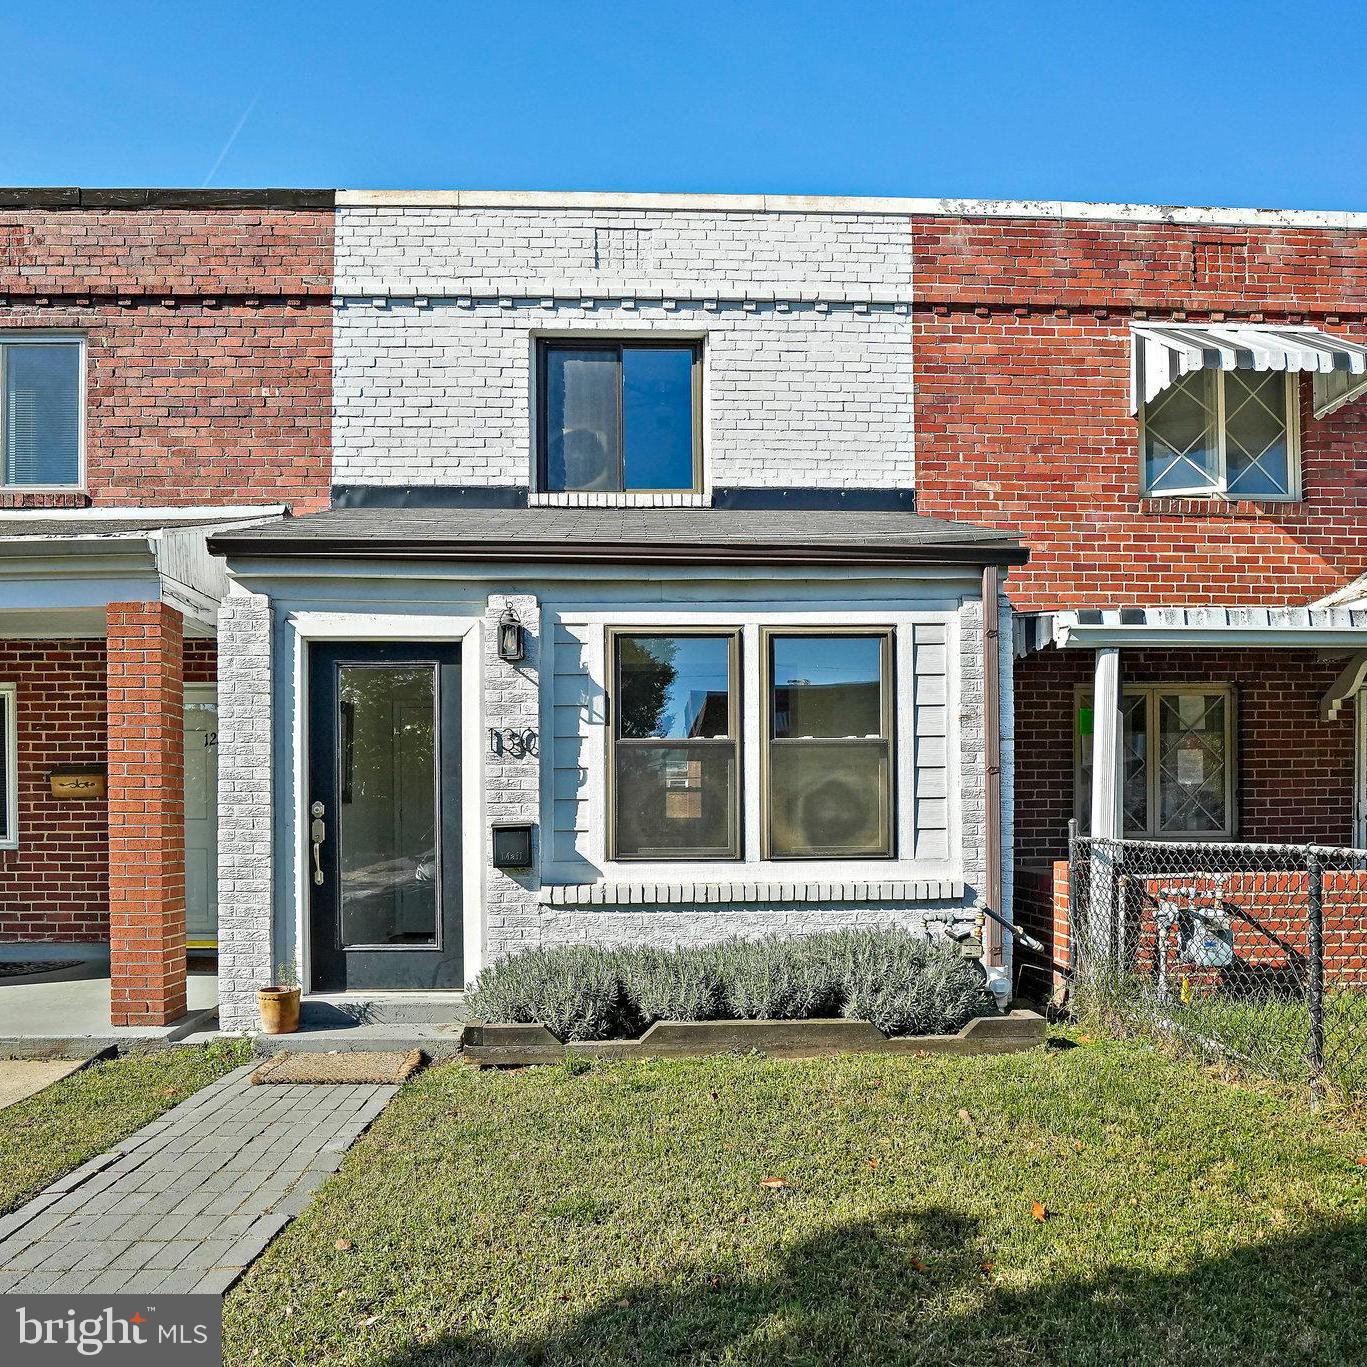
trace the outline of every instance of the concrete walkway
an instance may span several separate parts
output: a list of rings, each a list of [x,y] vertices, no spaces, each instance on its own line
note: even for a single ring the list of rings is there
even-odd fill
[[[398,1089],[391,1085],[249,1085],[250,1065],[230,1073],[177,1106],[111,1151],[75,1170],[25,1206],[0,1221],[0,1292],[225,1292],[281,1228],[300,1211]]]

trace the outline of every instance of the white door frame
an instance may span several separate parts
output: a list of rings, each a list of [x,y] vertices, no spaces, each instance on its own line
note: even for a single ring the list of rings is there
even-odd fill
[[[194,697],[200,698],[211,697],[216,706],[218,699],[218,687],[216,682],[192,682],[183,684],[183,692],[187,701]],[[218,940],[216,933],[212,943],[198,940],[191,944],[187,933],[187,947],[196,948],[217,948]],[[216,834],[218,818],[216,785],[212,805],[214,828]],[[188,843],[184,856],[188,874]],[[182,785],[184,785],[185,777],[183,769],[182,776]],[[215,913],[215,927],[217,931],[217,913]],[[215,877],[214,883],[215,889],[217,881]],[[184,794],[182,791],[182,807]]]
[[[484,826],[482,764],[482,682],[481,617],[469,616],[298,611],[287,615],[295,635],[294,702],[292,733],[295,796],[294,887],[295,936],[300,982],[307,996],[311,979],[310,938],[308,725],[308,646],[317,641],[367,643],[413,641],[457,643],[461,645],[461,853],[464,974],[468,985],[483,967],[484,933]],[[344,995],[352,1000],[359,994],[347,990]],[[364,995],[386,995],[382,990]]]

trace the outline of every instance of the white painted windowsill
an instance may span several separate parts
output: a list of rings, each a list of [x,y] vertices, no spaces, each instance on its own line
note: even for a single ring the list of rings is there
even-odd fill
[[[878,880],[835,882],[679,882],[675,883],[614,881],[588,884],[543,886],[539,894],[540,903],[553,906],[698,904],[715,903],[920,902],[961,901],[965,892],[964,882],[950,879]]]

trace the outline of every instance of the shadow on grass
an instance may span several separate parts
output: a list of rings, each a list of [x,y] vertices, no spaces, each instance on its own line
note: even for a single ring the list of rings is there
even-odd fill
[[[1367,1227],[1347,1223],[1308,1235],[1272,1241],[1169,1273],[1112,1269],[1093,1280],[1063,1279],[1030,1289],[1008,1289],[980,1246],[974,1223],[940,1210],[846,1225],[792,1247],[775,1276],[698,1276],[686,1288],[646,1286],[586,1311],[550,1338],[497,1342],[478,1334],[454,1336],[383,1359],[383,1367],[516,1367],[587,1367],[591,1364],[813,1364],[1043,1364],[1184,1363],[1219,1364],[1356,1363],[1366,1360],[1362,1314],[1367,1307]]]

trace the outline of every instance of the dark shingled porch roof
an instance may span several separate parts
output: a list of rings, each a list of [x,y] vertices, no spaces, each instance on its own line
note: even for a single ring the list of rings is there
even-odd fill
[[[1029,553],[1011,533],[905,512],[660,508],[607,508],[535,507],[511,509],[457,508],[366,508],[338,509],[217,533],[209,539],[209,550],[228,557],[300,557],[697,563],[883,564],[953,562],[1012,565],[1024,563]]]

